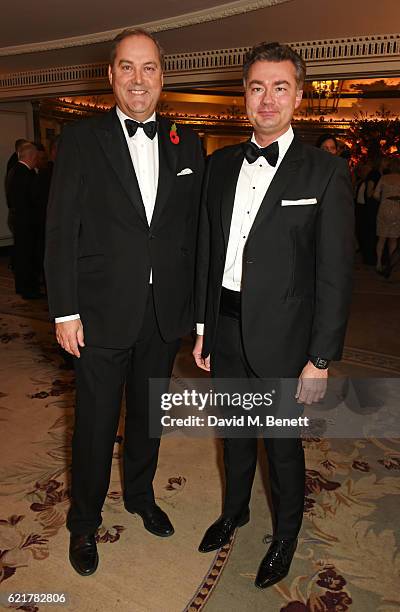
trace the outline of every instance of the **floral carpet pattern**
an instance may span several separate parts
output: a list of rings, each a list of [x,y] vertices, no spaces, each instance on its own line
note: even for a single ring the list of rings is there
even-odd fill
[[[166,542],[149,534],[143,528],[141,519],[124,511],[122,500],[119,457],[123,436],[123,426],[119,430],[115,443],[111,481],[103,513],[103,523],[96,536],[100,558],[99,569],[93,577],[84,580],[74,572],[68,562],[68,533],[64,527],[70,500],[69,468],[71,460],[70,449],[73,426],[74,392],[74,374],[68,368],[54,339],[44,299],[29,304],[12,295],[9,281],[0,276],[1,293],[0,304],[0,443],[1,453],[0,476],[0,607],[37,612],[47,607],[41,603],[15,603],[6,600],[9,593],[62,593],[68,591],[67,604],[51,605],[53,609],[80,611],[101,610],[114,610],[146,612],[158,610],[178,612],[184,609],[195,593],[202,579],[213,568],[213,558],[198,554],[197,546],[206,525],[216,512],[220,502],[220,482],[218,470],[207,476],[207,465],[214,452],[214,440],[190,441],[190,449],[175,438],[163,441],[155,487],[157,502],[171,516],[177,533]],[[201,513],[204,524],[196,519],[201,500],[201,489],[207,481],[208,498],[202,501]],[[158,587],[152,588],[156,578]]]
[[[263,451],[260,455],[252,496],[250,524],[238,530],[234,546],[217,588],[207,604],[206,612],[265,612],[393,612],[400,611],[400,439],[369,438],[332,440],[315,437],[303,440],[306,459],[306,489],[303,524],[296,553],[288,577],[272,588],[262,591],[255,589],[253,584],[258,566],[270,542],[272,529],[266,493],[268,478]],[[372,270],[359,269],[356,273],[356,287],[343,362],[334,365],[335,375],[357,378],[400,377],[400,275],[385,284]]]
[[[319,611],[374,610],[388,612],[400,609],[399,579],[400,575],[400,542],[398,538],[399,517],[391,512],[383,513],[387,502],[399,507],[400,483],[400,441],[365,440],[337,441],[333,442],[317,440],[305,440],[307,462],[304,534],[296,556],[307,563],[309,574],[305,576],[297,576],[288,586],[277,585],[276,590],[287,603],[281,608],[282,612],[299,611]],[[358,607],[358,598],[360,589],[371,595],[369,607]]]
[[[10,278],[0,274],[0,419],[1,443],[0,490],[0,595],[15,592],[69,592],[67,604],[52,609],[81,611],[118,610],[125,612],[194,612],[204,609],[208,612],[264,612],[394,612],[400,609],[400,439],[327,440],[315,437],[304,440],[307,470],[304,522],[291,572],[285,580],[264,592],[253,587],[257,566],[271,538],[270,514],[266,499],[266,467],[260,462],[253,490],[250,524],[238,530],[234,541],[212,558],[195,551],[205,528],[218,516],[221,502],[218,450],[214,441],[166,437],[163,441],[155,489],[158,502],[172,517],[177,533],[165,543],[143,531],[141,521],[123,510],[118,460],[124,432],[121,428],[115,441],[112,477],[103,515],[103,524],[97,534],[101,566],[94,576],[82,580],[70,567],[67,560],[68,536],[64,526],[69,503],[70,445],[73,425],[74,379],[54,341],[44,300],[27,304],[13,295]],[[357,373],[377,366],[383,376],[400,374],[383,346],[380,354],[361,348],[352,352],[344,369],[358,366]],[[184,345],[176,364],[176,379],[192,376],[189,346]],[[40,603],[20,604],[8,602],[2,597],[3,608],[39,612],[46,607]]]

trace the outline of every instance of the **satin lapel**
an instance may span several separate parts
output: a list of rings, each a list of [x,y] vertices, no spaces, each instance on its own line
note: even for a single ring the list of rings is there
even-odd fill
[[[166,204],[173,185],[176,178],[179,152],[179,148],[185,145],[181,142],[177,144],[172,143],[169,136],[171,123],[169,121],[158,117],[159,122],[158,137],[159,173],[157,191],[155,205],[151,223],[151,227],[154,227],[161,215]]]
[[[285,189],[300,168],[303,155],[303,144],[299,141],[294,139],[280,165],[264,197],[254,221],[248,239],[250,238],[261,222],[265,220],[268,216],[273,214],[275,208],[278,204]]]
[[[109,162],[113,168],[127,194],[143,222],[148,226],[143,201],[141,195],[139,186],[134,168],[126,141],[120,121],[114,107],[104,118],[95,129],[101,146]]]
[[[221,203],[221,219],[225,243],[225,247],[228,244],[232,214],[234,205],[236,189],[238,180],[244,157],[244,153],[240,144],[233,152],[232,158],[226,160],[226,166],[225,164],[226,173],[223,177],[223,189]]]

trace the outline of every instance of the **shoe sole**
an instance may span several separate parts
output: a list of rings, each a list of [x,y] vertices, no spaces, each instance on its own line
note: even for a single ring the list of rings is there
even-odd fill
[[[70,563],[73,568],[79,575],[84,576],[89,576],[95,573],[98,567],[99,559],[98,553],[96,556],[96,559],[94,568],[90,571],[88,572],[82,572],[76,565],[73,560],[71,556],[71,554],[69,554],[69,559]]]
[[[289,573],[288,571],[287,573],[280,577],[279,579],[272,582],[269,582],[267,585],[263,586],[256,583],[258,582],[254,582],[254,584],[259,590],[263,590],[272,586],[278,583],[285,578],[286,578]]]
[[[218,550],[219,550],[225,546],[229,543],[232,537],[233,536],[230,536],[227,541],[223,543],[219,546],[217,548],[213,548],[206,550],[201,550],[199,546],[198,551],[204,554]],[[239,520],[235,529],[233,533],[235,533],[236,529],[237,529],[245,525],[249,522],[250,518],[250,514],[248,512],[243,518]]]
[[[175,532],[174,528],[170,533],[161,533],[153,530],[147,527],[143,521],[143,524],[146,530],[150,533],[156,536],[165,538],[169,537],[173,536]]]
[[[146,525],[144,520],[142,516],[137,512],[132,512],[132,514],[137,514],[142,519],[144,528],[150,533],[156,536],[165,538],[167,537],[171,537],[175,532],[174,528],[172,528],[172,532],[168,533],[161,533],[154,530],[153,530]]]

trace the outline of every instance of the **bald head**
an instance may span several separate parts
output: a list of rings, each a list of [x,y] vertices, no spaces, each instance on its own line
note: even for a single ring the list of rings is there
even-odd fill
[[[34,168],[36,164],[38,151],[36,146],[32,142],[27,142],[20,147],[18,154],[18,159],[26,164],[30,166],[30,168]]]

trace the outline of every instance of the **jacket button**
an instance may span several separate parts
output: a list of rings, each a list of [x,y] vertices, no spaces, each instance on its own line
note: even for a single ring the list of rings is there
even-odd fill
[[[254,262],[254,260],[246,260],[245,263],[248,264],[253,264]]]
[[[154,234],[150,234],[149,237],[150,241],[151,240],[155,238],[155,235]]]

